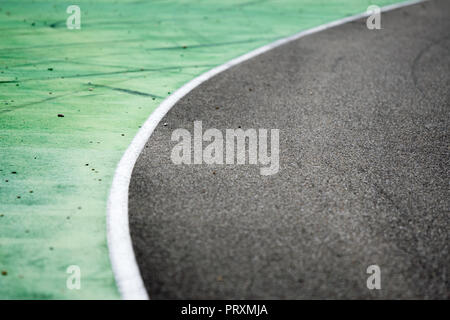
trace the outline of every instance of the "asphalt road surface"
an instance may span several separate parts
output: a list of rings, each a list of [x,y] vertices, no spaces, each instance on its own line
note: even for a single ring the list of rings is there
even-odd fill
[[[152,299],[251,299],[382,298],[448,298],[449,171],[450,71],[450,0],[436,0],[382,14],[382,30],[367,30],[364,19],[303,38],[239,65],[217,76],[198,87],[173,107],[151,136],[134,169],[130,186],[129,203],[130,224],[134,248],[146,287]],[[280,129],[280,171],[273,176],[260,176],[259,165],[174,165],[169,157],[176,142],[170,141],[173,130],[183,127],[193,132],[193,121],[203,121],[203,128],[231,129],[242,128]],[[374,264],[381,268],[381,290],[369,290],[366,285],[368,266]]]

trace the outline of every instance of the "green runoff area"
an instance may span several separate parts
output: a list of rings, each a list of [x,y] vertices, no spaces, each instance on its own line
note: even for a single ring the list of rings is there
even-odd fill
[[[332,0],[284,0],[274,1],[228,0],[224,1],[162,0],[137,1],[133,0],[80,0],[75,3],[81,8],[81,30],[71,30],[66,27],[66,8],[73,3],[64,1],[24,0],[0,0],[0,299],[120,299],[109,260],[106,233],[106,203],[115,168],[131,140],[148,117],[170,93],[201,74],[251,50],[306,29],[365,11],[370,4],[382,6],[400,1]],[[70,290],[66,288],[67,267],[75,264],[81,268],[81,290]]]

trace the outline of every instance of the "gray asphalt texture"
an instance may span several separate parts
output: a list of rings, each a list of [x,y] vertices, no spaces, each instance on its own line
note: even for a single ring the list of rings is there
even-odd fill
[[[150,138],[134,169],[130,186],[129,207],[131,233],[138,263],[151,299],[385,299],[408,298],[427,299],[448,299],[449,187],[450,55],[450,1],[436,0],[382,14],[382,30],[367,30],[364,19],[297,40],[230,69],[198,87],[173,107]],[[171,133],[178,128],[186,128],[192,133],[195,120],[203,120],[203,129],[280,128],[280,172],[271,176],[260,176],[258,165],[173,165],[169,157],[176,142],[171,142]],[[381,290],[368,290],[366,268],[373,263],[381,267]]]

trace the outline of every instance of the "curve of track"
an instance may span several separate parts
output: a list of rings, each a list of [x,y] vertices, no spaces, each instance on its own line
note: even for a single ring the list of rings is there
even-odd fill
[[[449,165],[448,148],[450,64],[449,1],[437,0],[385,13],[382,17],[382,30],[372,31],[365,28],[365,21],[356,21],[287,44],[224,72],[199,86],[175,105],[157,127],[137,161],[130,184],[129,202],[130,226],[136,256],[146,287],[152,298],[292,298],[446,298],[446,267],[448,263],[448,173]],[[205,128],[276,128],[280,129],[280,172],[264,178],[255,165],[174,165],[171,161],[171,133],[179,127],[192,131],[193,122],[201,119]],[[372,264],[380,265],[382,272],[382,291],[369,291],[366,286],[366,267]]]

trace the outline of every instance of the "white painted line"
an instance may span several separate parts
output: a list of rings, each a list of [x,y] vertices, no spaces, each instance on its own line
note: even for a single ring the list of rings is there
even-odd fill
[[[152,133],[166,113],[183,97],[202,83],[216,75],[238,64],[277,47],[306,36],[353,21],[367,17],[369,15],[365,12],[356,15],[331,22],[293,35],[276,41],[234,59],[207,72],[188,82],[164,100],[145,122],[134,138],[117,166],[110,191],[107,207],[107,235],[110,259],[118,288],[122,298],[126,300],[131,299],[149,299],[136,261],[129,231],[128,210],[128,190],[133,168],[141,152]],[[413,0],[391,5],[381,8],[382,12],[388,11],[429,0]]]

